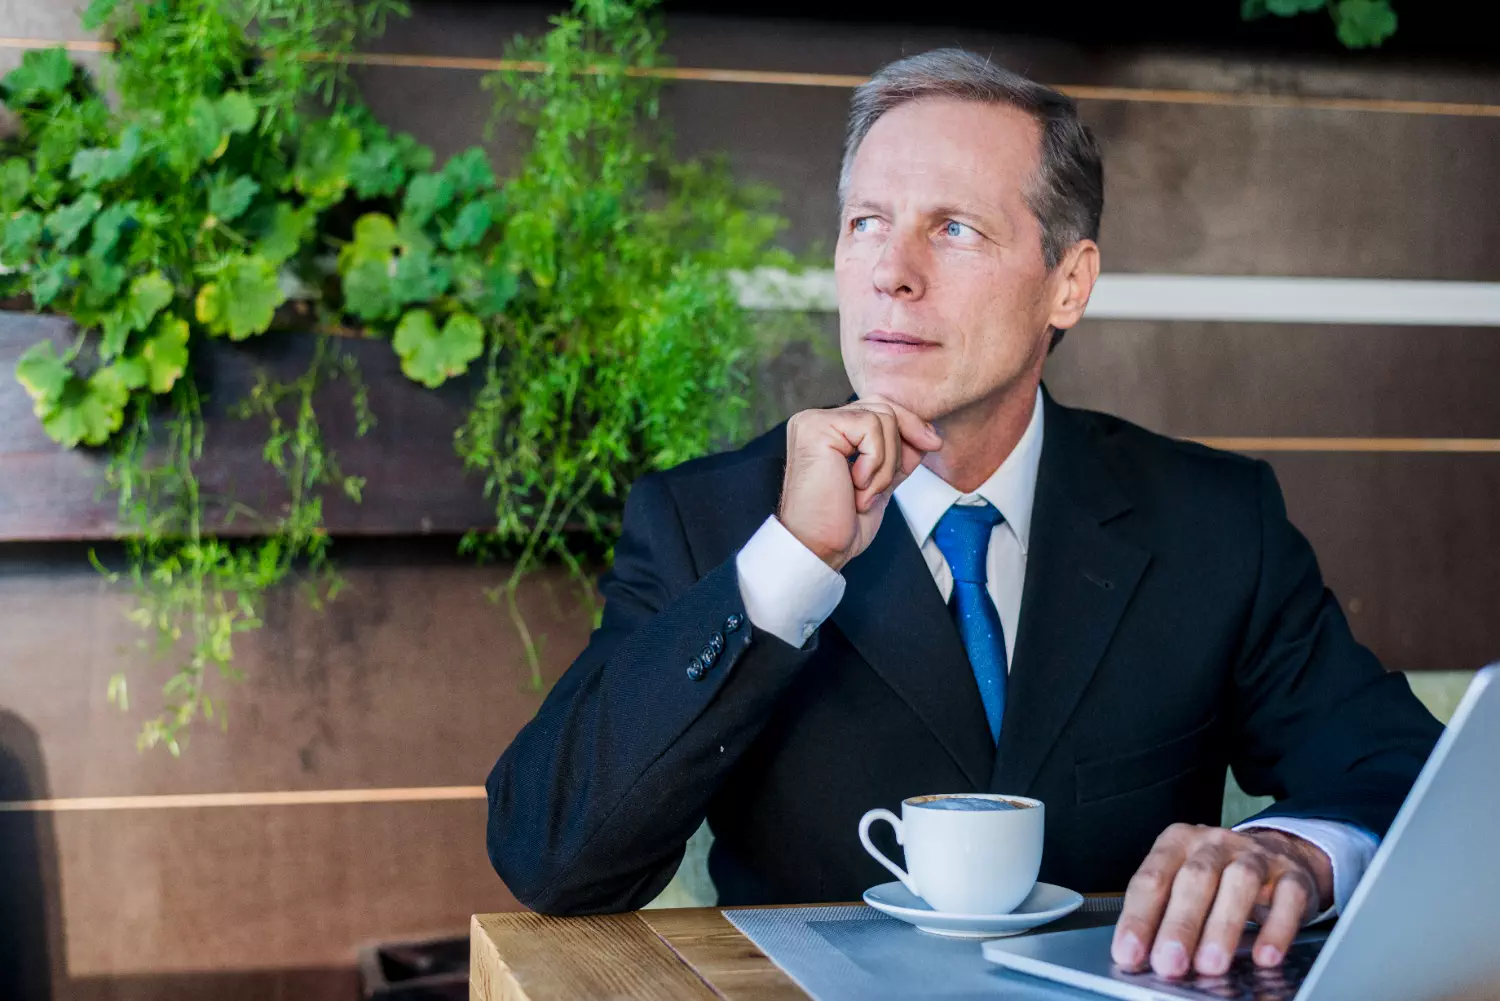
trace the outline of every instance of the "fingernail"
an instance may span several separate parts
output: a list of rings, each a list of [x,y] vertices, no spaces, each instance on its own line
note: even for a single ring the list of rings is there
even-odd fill
[[[1267,967],[1279,965],[1283,957],[1281,950],[1271,945],[1262,945],[1256,951],[1256,960],[1259,965]]]
[[[1139,938],[1133,933],[1126,933],[1117,944],[1115,951],[1116,962],[1123,966],[1132,968],[1140,966],[1145,957],[1144,948]]]
[[[1171,977],[1180,977],[1188,971],[1188,957],[1182,944],[1174,940],[1164,940],[1158,942],[1152,958],[1152,967],[1158,974]]]
[[[1200,948],[1197,959],[1196,966],[1199,972],[1218,975],[1228,968],[1228,958],[1222,947],[1216,943],[1207,943]]]

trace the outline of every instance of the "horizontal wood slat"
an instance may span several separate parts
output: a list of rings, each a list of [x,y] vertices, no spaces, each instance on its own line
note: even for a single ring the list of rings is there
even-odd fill
[[[466,475],[452,440],[468,409],[474,383],[461,379],[433,392],[402,376],[394,351],[383,341],[339,338],[339,349],[358,359],[377,424],[366,437],[357,437],[348,388],[337,383],[320,395],[318,409],[326,439],[347,474],[366,477],[362,504],[330,490],[325,498],[325,524],[337,535],[397,535],[458,533],[494,523],[492,509],[482,496],[481,482]],[[103,484],[108,457],[102,450],[62,448],[47,437],[32,413],[31,401],[12,377],[16,361],[27,348],[45,338],[62,345],[71,335],[72,325],[58,317],[0,312],[0,540],[89,540],[117,537],[116,500]],[[247,393],[261,370],[278,379],[297,378],[309,364],[315,337],[305,334],[243,345],[214,342],[194,359],[197,380],[205,389],[209,429],[203,457],[196,471],[206,495],[235,499],[273,518],[287,503],[283,480],[263,459],[264,422],[231,417],[228,410]],[[264,523],[240,517],[222,529],[226,536],[262,531]]]
[[[1355,112],[1436,116],[1500,118],[1500,104],[1365,98],[1343,98],[1245,92],[1202,91],[1183,88],[1151,88],[1054,83],[1054,88],[1078,100],[1112,102]],[[627,75],[665,80],[851,89],[867,82],[869,75],[723,68],[662,66],[627,70]],[[435,69],[482,72],[509,71],[528,73],[543,72],[545,64],[533,61],[414,53],[356,53],[338,60],[352,65],[417,69]],[[61,46],[75,52],[110,53],[115,49],[113,43],[89,40],[0,37],[0,49],[37,49]],[[318,55],[316,61],[332,61]]]
[[[34,800],[0,801],[0,812],[62,812],[242,807],[330,805],[336,804],[404,803],[486,799],[484,786],[367,789],[289,790],[256,792],[61,798]]]

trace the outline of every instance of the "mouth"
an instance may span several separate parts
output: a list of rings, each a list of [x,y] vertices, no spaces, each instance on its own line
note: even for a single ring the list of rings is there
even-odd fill
[[[872,330],[863,337],[864,342],[879,351],[902,354],[938,348],[937,342],[924,339],[904,332],[884,330]]]

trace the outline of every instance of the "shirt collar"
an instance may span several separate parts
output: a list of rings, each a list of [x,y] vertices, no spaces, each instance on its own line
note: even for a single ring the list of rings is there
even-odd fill
[[[893,493],[918,545],[923,545],[949,507],[958,501],[979,498],[989,502],[1000,512],[1018,540],[1023,556],[1028,550],[1030,524],[1040,461],[1044,416],[1041,390],[1038,388],[1032,416],[1024,433],[1011,453],[994,473],[971,494],[963,494],[925,466],[919,466]]]

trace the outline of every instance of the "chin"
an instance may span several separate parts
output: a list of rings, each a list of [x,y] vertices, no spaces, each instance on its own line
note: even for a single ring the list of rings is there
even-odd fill
[[[946,397],[943,386],[929,379],[917,378],[890,372],[868,374],[857,382],[856,391],[861,398],[879,396],[909,410],[924,421],[934,421],[947,411],[943,404]]]

